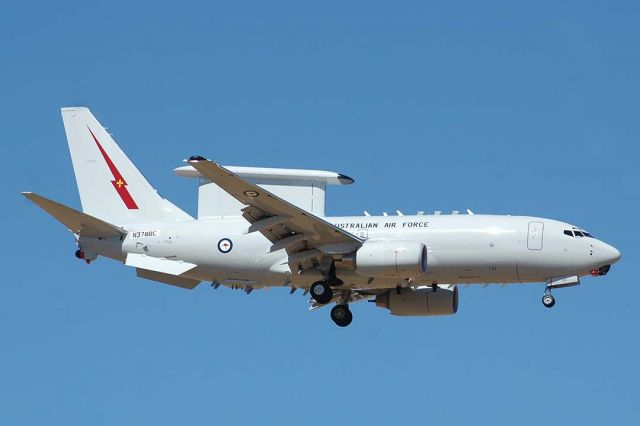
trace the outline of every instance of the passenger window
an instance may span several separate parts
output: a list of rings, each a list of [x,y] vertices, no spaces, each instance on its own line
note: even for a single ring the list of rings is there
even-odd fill
[[[564,234],[568,236],[573,237],[573,235],[572,231],[568,230],[566,230],[565,229]]]

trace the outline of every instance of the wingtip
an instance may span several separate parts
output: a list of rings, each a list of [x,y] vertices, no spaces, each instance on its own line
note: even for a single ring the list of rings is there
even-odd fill
[[[191,165],[193,167],[198,170],[198,163],[202,163],[206,166],[206,165],[211,164],[218,167],[221,167],[218,163],[213,160],[197,155],[195,155],[188,158],[187,163]]]
[[[355,181],[354,179],[346,175],[342,174],[338,174],[338,180],[344,185],[349,185],[354,183]]]

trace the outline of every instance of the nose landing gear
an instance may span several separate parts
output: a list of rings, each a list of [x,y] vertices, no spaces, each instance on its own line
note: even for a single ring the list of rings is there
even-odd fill
[[[548,308],[552,308],[555,304],[555,298],[552,296],[551,291],[552,287],[553,289],[553,281],[549,280],[546,285],[545,292],[542,298],[542,302],[544,306]]]
[[[555,299],[551,294],[550,290],[547,290],[542,299],[542,302],[544,306],[548,308],[552,308],[555,304]]]
[[[551,290],[555,288],[563,288],[575,286],[580,284],[580,280],[578,276],[567,276],[569,277],[555,278],[551,278],[547,279],[545,292],[543,297],[542,302],[545,307],[550,308],[555,305],[555,298],[551,294]]]

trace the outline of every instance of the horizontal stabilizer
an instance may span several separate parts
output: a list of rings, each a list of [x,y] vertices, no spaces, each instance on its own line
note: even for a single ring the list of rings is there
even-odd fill
[[[138,277],[171,285],[187,289],[192,289],[196,287],[200,282],[200,281],[187,278],[144,269],[136,268],[136,272]]]
[[[125,265],[171,275],[177,276],[186,272],[196,267],[198,265],[187,262],[152,257],[141,254],[129,253],[126,258]]]
[[[125,230],[109,223],[66,206],[31,192],[22,192],[24,196],[37,205],[67,227],[71,231],[76,234],[83,237],[107,238],[112,237],[118,237],[126,234]]]

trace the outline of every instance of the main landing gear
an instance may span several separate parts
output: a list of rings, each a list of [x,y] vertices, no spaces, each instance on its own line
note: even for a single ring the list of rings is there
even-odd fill
[[[310,290],[311,296],[317,304],[322,305],[330,303],[334,298],[334,292],[331,287],[340,287],[344,282],[336,277],[335,268],[335,264],[332,263],[323,280],[315,282],[311,285]],[[341,290],[338,294],[340,296],[331,311],[331,317],[335,324],[341,327],[345,327],[352,323],[353,316],[348,306],[350,292],[347,290]]]
[[[333,298],[334,294],[331,287],[338,287],[342,285],[343,281],[336,277],[335,268],[335,264],[332,263],[324,279],[313,283],[310,288],[310,292],[313,299],[319,304],[328,304]]]
[[[313,283],[310,289],[310,293],[313,299],[319,304],[327,304],[332,300],[333,296],[333,291],[329,285],[324,281],[318,281]]]
[[[335,324],[341,327],[345,327],[351,324],[353,316],[348,306],[348,296],[343,296],[332,309],[330,315]],[[313,299],[319,304],[324,305],[330,303],[334,297],[334,292],[326,281],[318,281],[313,284],[310,289],[310,293]]]
[[[341,327],[345,327],[351,324],[353,317],[352,313],[349,309],[348,305],[344,304],[339,304],[332,308],[331,313],[331,317],[335,324]]]

